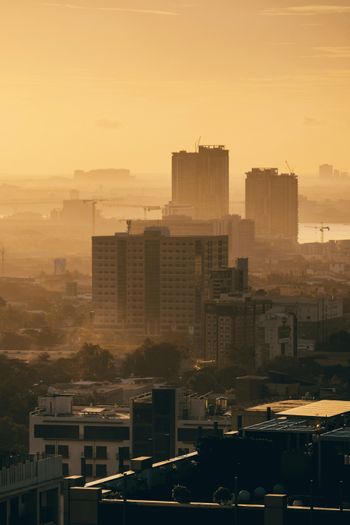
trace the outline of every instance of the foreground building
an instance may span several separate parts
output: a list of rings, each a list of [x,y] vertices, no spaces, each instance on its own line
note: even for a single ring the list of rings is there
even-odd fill
[[[58,395],[52,395],[39,398],[39,407],[30,414],[29,445],[31,454],[42,453],[62,456],[64,476],[82,474],[89,479],[113,474],[122,470],[125,462],[129,459],[130,441],[130,418],[128,409],[115,408],[114,406],[91,406],[73,407],[72,396]]]
[[[254,168],[247,173],[246,182],[246,211],[245,215],[247,219],[252,219],[255,223],[257,237],[265,239],[286,239],[295,243],[298,241],[298,177],[294,174],[278,174],[277,168]]]
[[[130,408],[107,405],[73,406],[71,395],[50,395],[39,398],[39,407],[30,414],[30,454],[62,455],[64,475],[83,475],[88,479],[110,476],[128,469],[130,457],[150,455],[156,460],[163,460],[195,449],[198,439],[205,436],[221,436],[231,428],[231,419],[227,409],[227,401],[223,398],[213,398],[186,393],[180,388],[161,386],[151,389],[147,394],[140,395],[131,400]]]
[[[181,151],[172,154],[172,201],[175,206],[184,205],[192,207],[195,219],[207,219],[223,217],[229,213],[229,152],[221,145],[219,146],[199,146],[198,151],[194,152]]]
[[[95,314],[95,324],[100,327],[111,328],[131,337],[159,336],[175,332],[193,336],[194,340],[200,337],[202,310],[202,301],[207,295],[211,271],[228,266],[228,236],[192,236],[186,237],[170,236],[168,229],[147,229],[143,235],[116,234],[113,236],[93,237],[93,272],[92,283]]]
[[[84,484],[80,479],[71,480],[71,489],[65,493],[72,525],[107,525],[114,523],[132,524],[144,521],[155,525],[164,523],[175,524],[209,523],[263,525],[306,525],[310,523],[321,525],[335,524],[342,525],[348,523],[350,518],[349,501],[350,478],[348,473],[350,453],[349,429],[346,425],[350,412],[350,402],[326,400],[307,404],[297,403],[292,408],[281,406],[281,412],[261,423],[225,434],[223,438],[208,438],[200,440],[197,451],[165,461],[155,462],[152,457],[140,457],[131,459],[131,470],[123,475],[117,475]],[[225,496],[215,504],[218,487],[225,487]]]
[[[62,480],[62,459],[58,457],[47,457],[39,455],[30,455],[32,456],[0,458],[0,525],[41,525],[45,524],[56,525],[61,525],[63,514],[60,491]]]

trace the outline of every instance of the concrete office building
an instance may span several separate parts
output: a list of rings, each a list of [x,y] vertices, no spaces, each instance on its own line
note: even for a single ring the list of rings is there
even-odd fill
[[[39,398],[39,407],[30,414],[29,435],[30,433],[29,448],[31,454],[44,453],[48,455],[58,455],[62,456],[64,476],[82,474],[89,478],[103,477],[119,472],[121,466],[129,456],[130,438],[130,424],[129,409],[116,408],[112,405],[106,406],[91,406],[73,407],[72,396],[52,395]]]
[[[283,356],[290,357],[297,357],[297,320],[295,314],[284,312],[273,309],[259,316],[257,323],[257,332],[255,356],[256,367],[258,367],[277,357]]]
[[[172,154],[172,203],[175,205],[188,205],[193,207],[194,213],[194,218],[199,219],[221,218],[229,213],[229,153],[224,146],[199,146],[198,151],[194,152],[181,151]]]
[[[344,325],[344,320],[343,299],[340,297],[329,296],[325,295],[316,297],[292,296],[281,296],[270,296],[268,297],[276,307],[283,307],[284,311],[295,315],[298,321],[298,336],[302,339],[310,339],[319,342],[325,342],[331,334],[336,332],[342,329]]]
[[[214,399],[214,405],[210,403],[207,395],[199,396],[195,394],[186,394],[183,389],[165,386],[152,389],[151,393],[133,398],[131,406],[131,451],[132,457],[145,456],[152,456],[154,461],[162,461],[178,455],[186,454],[194,450],[199,439],[208,436],[223,436],[224,432],[231,430],[231,417],[227,410],[227,401],[223,398]]]
[[[130,337],[155,336],[172,332],[186,334],[198,339],[201,329],[202,301],[207,295],[211,271],[228,266],[228,236],[169,236],[169,229],[147,229],[143,235],[116,234],[113,236],[93,237],[93,301],[95,312],[95,321],[98,326],[112,328]]]
[[[255,221],[256,236],[265,239],[287,239],[294,242],[298,241],[298,180],[296,174],[278,174],[277,168],[254,168],[247,173],[246,182],[246,218]]]
[[[256,329],[258,317],[272,307],[271,301],[260,299],[253,299],[249,296],[221,295],[220,299],[206,302],[204,308],[204,317],[203,330],[206,359],[215,362],[216,366],[221,368],[233,363],[246,358],[253,366],[254,362],[254,354],[256,342]]]
[[[72,396],[62,395],[50,395],[39,398],[39,407],[30,414],[30,454],[62,455],[64,475],[84,475],[88,480],[113,475],[128,468],[130,457],[142,456],[152,454],[155,460],[167,459],[175,455],[186,453],[195,449],[198,439],[208,435],[222,436],[225,431],[231,429],[231,418],[227,411],[227,400],[223,398],[212,399],[205,395],[201,396],[185,393],[183,389],[165,386],[157,386],[146,393],[131,399],[128,407],[119,407],[115,405],[98,405],[72,406]]]

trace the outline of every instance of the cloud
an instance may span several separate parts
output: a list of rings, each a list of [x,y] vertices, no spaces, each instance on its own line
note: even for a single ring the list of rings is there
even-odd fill
[[[305,126],[316,127],[322,126],[326,124],[326,122],[313,117],[305,117],[304,120],[304,124]]]
[[[96,125],[101,128],[108,129],[116,129],[120,127],[121,125],[121,123],[115,120],[108,119],[106,118],[101,118],[103,119],[99,119],[96,121]]]
[[[171,11],[160,10],[154,9],[147,9],[120,7],[114,7],[92,6],[88,6],[66,3],[43,2],[41,5],[49,7],[55,7],[76,10],[101,11],[99,12],[119,12],[141,14],[146,14],[162,16],[178,16],[179,13]]]
[[[303,5],[299,6],[291,6],[283,8],[271,8],[263,10],[262,14],[270,16],[310,16],[327,15],[350,14],[350,6],[340,5]]]
[[[350,58],[350,46],[323,46],[321,47],[316,47],[312,48],[319,54],[314,55],[314,56],[322,58],[324,57],[329,58]]]

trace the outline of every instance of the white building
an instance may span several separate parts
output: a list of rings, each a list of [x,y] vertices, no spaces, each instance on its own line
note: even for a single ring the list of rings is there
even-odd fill
[[[129,458],[140,456],[152,456],[155,461],[189,452],[195,450],[198,439],[208,435],[221,435],[231,428],[231,418],[227,410],[227,400],[222,398],[210,400],[207,396],[185,395],[182,389],[164,386],[153,388],[151,392],[138,396],[131,401],[131,410],[110,405],[74,406],[72,402],[73,397],[68,395],[49,395],[39,398],[39,407],[30,414],[30,454],[42,453],[62,456],[64,475],[83,475],[88,479],[100,478],[116,474],[124,468],[129,466]]]
[[[256,366],[260,366],[273,359],[280,356],[297,357],[297,331],[296,318],[294,314],[277,311],[273,309],[259,316],[257,324],[257,341],[255,354],[256,360]]]
[[[60,455],[63,459],[63,475],[84,475],[89,479],[108,476],[119,472],[119,468],[124,459],[128,459],[130,443],[129,439],[130,427],[129,410],[117,408],[110,406],[73,407],[72,396],[60,395],[52,395],[39,398],[39,407],[30,414],[30,441],[29,446],[31,454],[40,453],[51,455]]]

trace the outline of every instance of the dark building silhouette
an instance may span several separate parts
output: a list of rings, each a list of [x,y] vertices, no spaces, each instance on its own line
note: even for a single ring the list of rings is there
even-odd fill
[[[197,152],[180,151],[172,154],[172,201],[175,206],[182,206],[187,205],[193,207],[194,218],[199,219],[203,219],[220,218],[229,213],[229,153],[224,146],[199,146]]]
[[[247,173],[246,182],[246,219],[252,219],[255,223],[256,233],[257,237],[268,239],[279,238],[288,239],[297,243],[298,235],[298,180],[296,174],[278,174],[277,168],[254,168]]]

